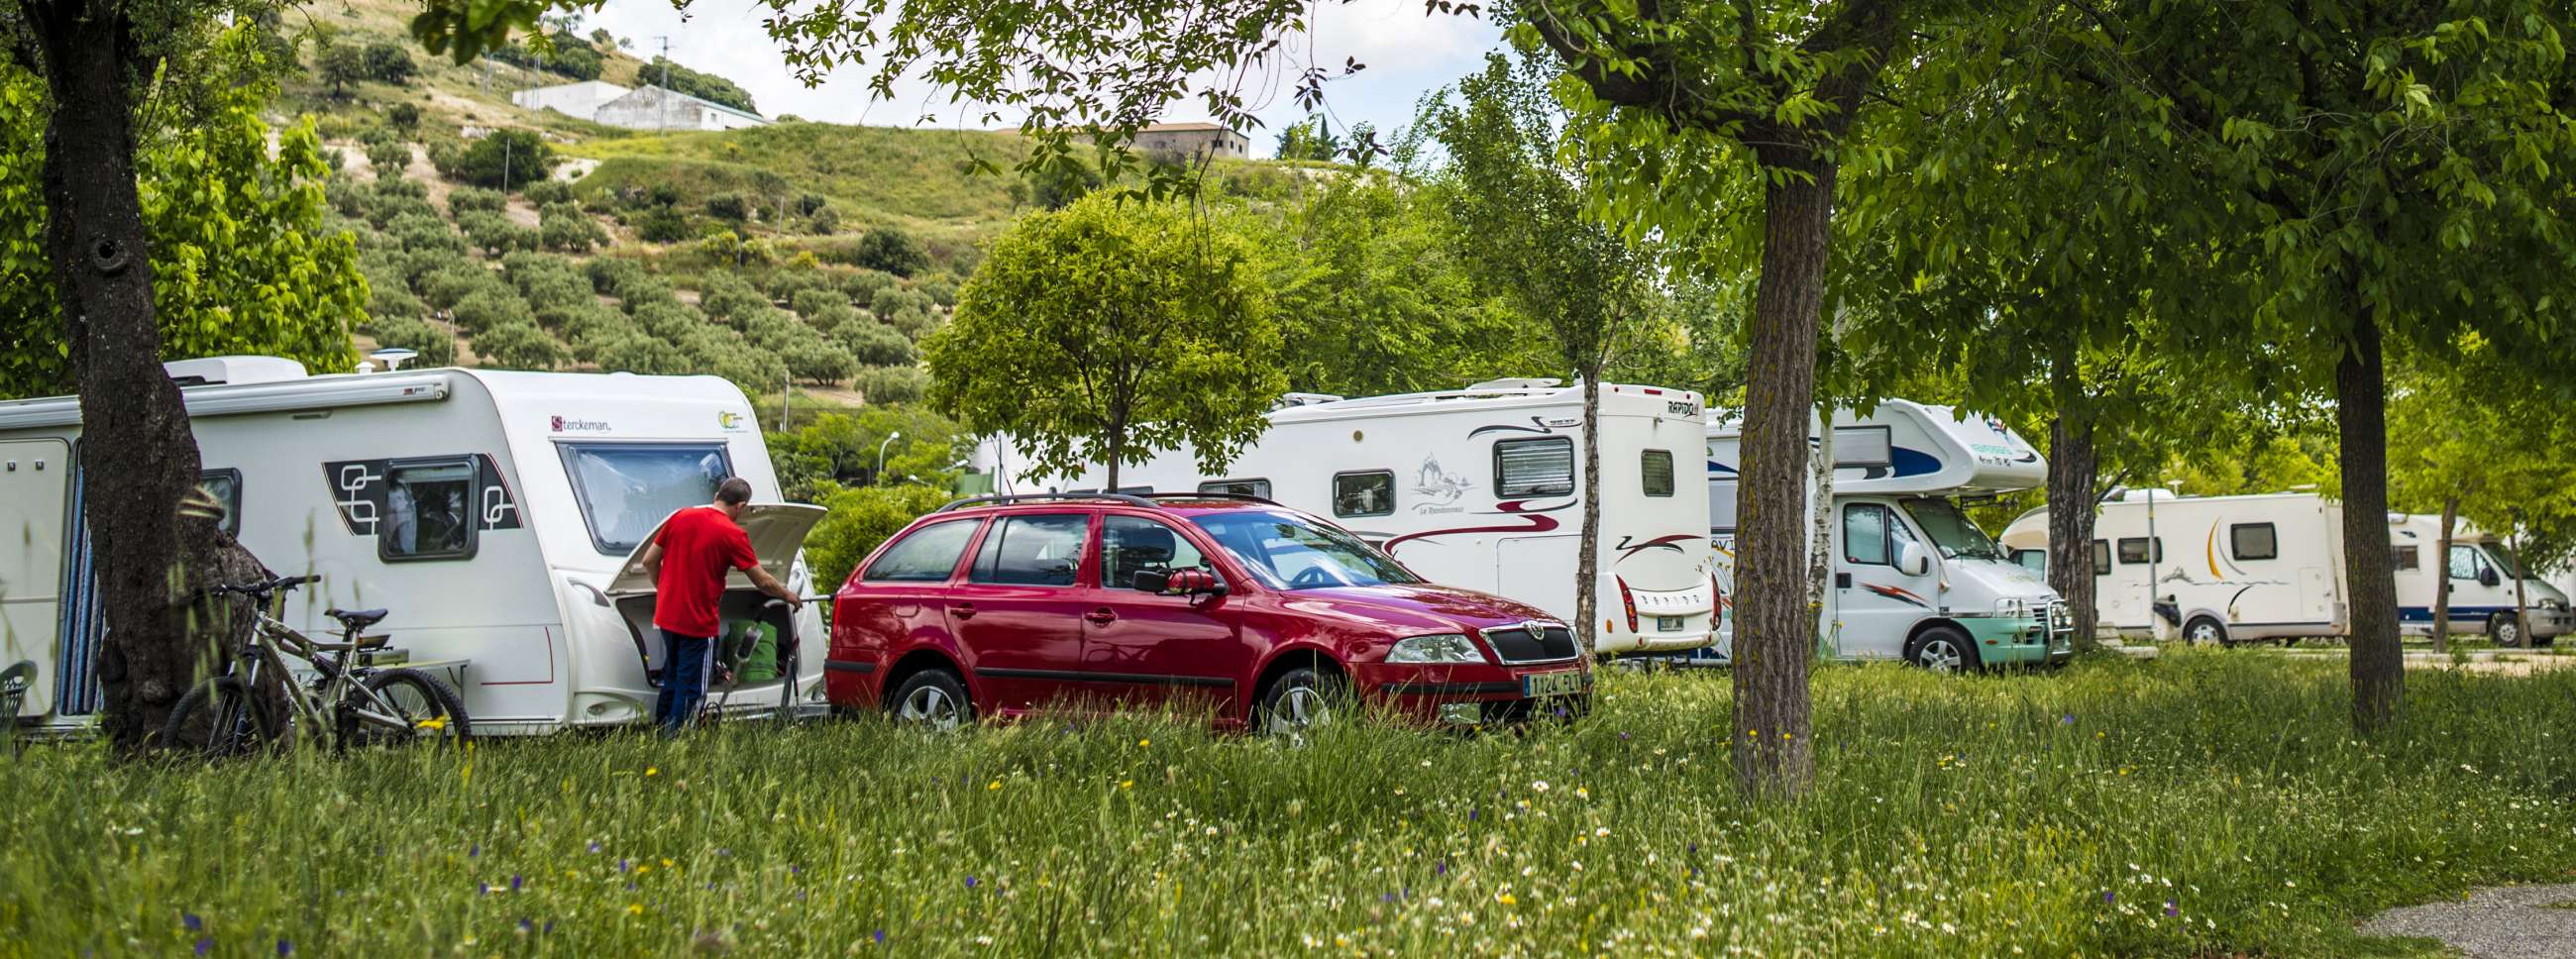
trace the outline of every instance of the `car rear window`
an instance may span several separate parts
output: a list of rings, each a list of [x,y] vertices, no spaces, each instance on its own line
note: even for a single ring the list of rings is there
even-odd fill
[[[930,524],[917,529],[885,550],[863,573],[862,579],[868,581],[907,582],[944,582],[954,570],[977,524],[974,519],[959,519]]]

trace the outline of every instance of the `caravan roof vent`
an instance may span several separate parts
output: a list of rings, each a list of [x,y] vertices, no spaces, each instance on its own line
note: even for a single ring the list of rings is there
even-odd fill
[[[2133,488],[2126,490],[2120,500],[2124,502],[2174,501],[2181,498],[2177,493],[2165,489]]]
[[[289,359],[270,356],[234,355],[173,361],[164,364],[166,373],[181,386],[263,383],[302,379],[309,375],[301,363]]]
[[[1532,389],[1551,388],[1563,385],[1563,381],[1555,378],[1503,378],[1478,382],[1468,385],[1467,390],[1478,390]]]
[[[1343,401],[1345,397],[1333,394],[1290,392],[1282,395],[1274,405],[1272,409],[1281,409],[1330,403]]]

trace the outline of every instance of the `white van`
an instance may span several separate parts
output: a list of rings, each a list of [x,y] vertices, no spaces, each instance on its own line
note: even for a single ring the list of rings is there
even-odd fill
[[[335,628],[322,612],[331,606],[388,608],[376,632],[455,683],[479,734],[532,733],[650,718],[661,643],[650,628],[651,586],[617,578],[672,510],[711,501],[715,483],[736,474],[774,497],[778,482],[744,394],[721,378],[539,373],[448,369],[308,377],[298,363],[268,356],[172,362],[203,458],[203,488],[227,508],[223,522],[265,565],[282,574],[319,575],[322,581],[289,594],[285,620],[313,636]],[[105,631],[92,578],[76,450],[82,434],[76,397],[0,402],[0,522],[14,532],[0,548],[6,631],[0,669],[26,662],[37,671],[17,717],[22,724],[62,733],[90,726],[101,704],[92,666]],[[797,643],[778,657],[793,677],[716,693],[731,710],[770,711],[815,705],[825,641],[816,609],[787,617],[737,575],[724,615],[792,630]],[[820,508],[757,503],[742,521],[768,571],[801,594],[810,592],[799,549]]]
[[[1958,499],[2030,488],[2045,482],[2047,464],[2029,444],[1994,419],[1903,400],[1888,400],[1867,414],[1838,410],[1833,423],[1832,580],[1820,625],[1825,655],[1844,660],[1900,660],[1940,670],[2061,662],[2071,656],[2071,625],[2061,601],[2041,578],[2011,561],[1961,509]],[[1706,431],[1711,537],[1721,582],[1731,588],[1740,463],[1741,422],[1732,416],[1712,419]],[[1720,659],[1731,654],[1731,634],[1721,643]]]
[[[1169,451],[1120,471],[1120,492],[1216,492],[1257,496],[1334,519],[1435,582],[1482,591],[1530,603],[1573,623],[1580,558],[1582,390],[1553,380],[1497,380],[1459,390],[1352,399],[1300,393],[1269,415],[1270,427],[1219,476],[1202,473],[1189,450]],[[1692,650],[1711,643],[1718,597],[1706,547],[1706,505],[1689,458],[1700,447],[1702,403],[1692,391],[1604,383],[1600,389],[1601,508],[1595,598],[1603,628],[1595,634],[1598,653]],[[1040,485],[1012,475],[1016,456],[1004,444],[983,453],[1000,493],[1097,489],[1106,478],[1095,465],[1069,481]]]
[[[2129,637],[2153,637],[2158,626],[2149,600],[2170,604],[2167,623],[2187,641],[2226,644],[2249,640],[2346,637],[2350,630],[2342,505],[2311,492],[2185,498],[2167,490],[2130,490],[2100,506],[2093,547],[2100,619]],[[2439,557],[2439,517],[2391,513],[2388,524],[2402,629],[2410,635],[2429,635],[2439,576],[2450,575],[2453,633],[2486,632],[2506,645],[2522,645],[2514,619],[2514,566],[2493,538],[2460,521],[2449,557]],[[2544,644],[2571,629],[2566,595],[2534,577],[2523,582],[2535,638]],[[2018,560],[2043,567],[2048,541],[2048,512],[2042,507],[2014,520],[2001,538]]]

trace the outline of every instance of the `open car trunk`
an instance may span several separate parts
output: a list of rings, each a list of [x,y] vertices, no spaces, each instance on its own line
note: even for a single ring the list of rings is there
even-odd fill
[[[797,667],[794,617],[786,605],[760,593],[743,570],[729,571],[719,609],[724,635],[719,637],[719,660],[737,680],[729,685],[710,679],[710,692],[770,686],[782,680],[792,683]],[[640,560],[663,530],[658,524],[621,566],[606,592],[628,627],[649,681],[659,688],[668,653],[653,619],[658,590]],[[761,567],[782,583],[787,583],[805,537],[827,512],[823,507],[801,504],[750,504],[736,521],[745,531]],[[770,630],[771,677],[742,681],[742,676],[762,677],[761,663],[747,659],[761,644],[758,629]]]

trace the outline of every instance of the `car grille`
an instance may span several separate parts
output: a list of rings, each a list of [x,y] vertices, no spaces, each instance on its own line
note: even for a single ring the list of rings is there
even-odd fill
[[[1534,635],[1530,629],[1518,627],[1482,630],[1482,635],[1504,661],[1512,663],[1554,661],[1570,659],[1576,655],[1576,646],[1569,629],[1559,626],[1547,626]]]

